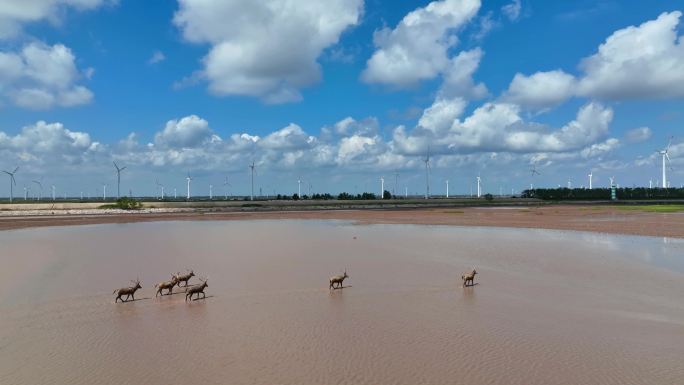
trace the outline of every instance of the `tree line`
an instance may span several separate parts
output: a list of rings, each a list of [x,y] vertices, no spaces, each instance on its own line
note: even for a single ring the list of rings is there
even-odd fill
[[[557,188],[551,189],[537,188],[523,191],[521,195],[522,198],[534,198],[544,200],[611,200],[611,188],[596,188],[592,189],[580,188]],[[616,198],[619,200],[656,200],[679,199],[684,199],[684,188],[656,188],[634,187],[622,187],[616,189]]]

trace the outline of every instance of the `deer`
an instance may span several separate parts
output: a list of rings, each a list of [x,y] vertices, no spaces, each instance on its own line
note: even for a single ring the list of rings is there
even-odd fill
[[[164,289],[167,289],[168,291],[166,295],[168,295],[172,294],[173,287],[178,283],[178,279],[177,276],[172,274],[172,279],[169,281],[164,281],[155,285],[154,287],[158,289],[157,290],[155,296],[156,297],[159,295],[164,295],[163,292]]]
[[[189,297],[191,301],[192,300],[192,296],[196,294],[197,298],[195,299],[199,299],[199,294],[202,294],[202,299],[206,298],[204,291],[205,288],[208,287],[207,279],[203,280],[201,280],[202,283],[198,285],[191,287],[188,290],[187,288],[185,300],[187,302]]]
[[[350,276],[347,275],[346,268],[343,275],[339,275],[333,276],[329,278],[329,285],[330,283],[329,289],[344,288],[343,285],[343,281]],[[337,286],[334,285],[337,284]]]
[[[116,289],[113,292],[113,294],[117,294],[115,301],[116,304],[120,300],[123,302],[127,302],[130,296],[135,302],[134,294],[137,290],[142,288],[142,287],[138,278],[136,281],[131,281],[135,286]],[[126,300],[122,299],[123,294],[127,296]]]
[[[467,273],[462,275],[463,285],[463,287],[469,286],[468,283],[469,282],[470,282],[470,286],[473,286],[474,284],[474,279],[476,274],[478,274],[474,268],[472,271],[473,272]]]
[[[189,273],[182,275],[181,275],[179,271],[178,273],[174,275],[177,281],[178,288],[179,287],[183,287],[179,284],[182,282],[185,282],[185,285],[182,286],[187,288],[189,279],[195,275],[193,270],[189,270]]]

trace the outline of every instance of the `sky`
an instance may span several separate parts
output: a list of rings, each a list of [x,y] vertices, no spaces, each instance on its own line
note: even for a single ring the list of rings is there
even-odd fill
[[[430,192],[444,195],[448,179],[450,194],[469,194],[480,175],[484,193],[519,192],[529,187],[586,186],[591,172],[594,186],[607,186],[611,176],[620,186],[645,186],[661,183],[661,150],[671,141],[668,180],[673,188],[684,184],[684,50],[682,2],[673,0],[589,0],[567,1],[519,0],[444,0],[436,1],[348,0],[294,1],[184,0],[170,1],[108,0],[3,0],[0,4],[0,170],[12,170],[17,166],[15,196],[36,194],[41,180],[44,197],[54,184],[57,196],[101,195],[105,183],[112,192],[116,185],[114,162],[127,168],[121,174],[121,193],[158,195],[162,184],[168,194],[185,195],[187,174],[192,177],[191,195],[208,195],[211,184],[215,196],[250,194],[250,162],[256,165],[255,189],[264,195],[296,193],[300,179],[303,192],[380,192],[380,177],[385,179],[385,189],[400,194],[425,194],[425,157],[430,154]],[[2,174],[0,196],[10,196],[9,176]]]

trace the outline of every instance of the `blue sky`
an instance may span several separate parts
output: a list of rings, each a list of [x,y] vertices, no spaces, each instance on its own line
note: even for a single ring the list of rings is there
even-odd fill
[[[18,190],[42,177],[45,185],[55,184],[58,192],[96,194],[104,183],[115,184],[113,160],[128,166],[122,177],[122,189],[139,194],[155,194],[157,178],[168,190],[184,190],[186,173],[194,175],[193,194],[206,195],[210,184],[221,194],[226,176],[232,195],[249,192],[248,164],[254,159],[258,167],[257,184],[265,192],[295,193],[299,177],[315,191],[376,191],[382,175],[388,180],[386,187],[393,188],[396,172],[400,191],[424,192],[424,157],[429,145],[432,154],[431,191],[444,194],[445,180],[450,179],[450,193],[467,193],[479,173],[487,192],[519,191],[528,186],[586,185],[590,170],[597,185],[606,185],[611,175],[622,185],[647,185],[661,180],[658,150],[674,135],[668,176],[673,187],[684,183],[684,145],[682,141],[684,81],[681,4],[676,1],[497,1],[457,0],[426,1],[332,0],[313,5],[295,1],[244,2],[234,1],[34,0],[29,6],[18,0],[9,0],[0,5],[0,169],[19,167]],[[0,181],[0,195],[9,195],[9,184]],[[535,167],[542,173],[531,178],[530,168]]]

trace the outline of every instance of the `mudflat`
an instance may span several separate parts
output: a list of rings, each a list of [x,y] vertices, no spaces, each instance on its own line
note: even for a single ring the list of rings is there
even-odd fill
[[[137,212],[108,214],[103,210],[98,214],[82,215],[76,210],[54,210],[48,211],[51,215],[0,216],[0,230],[5,230],[34,227],[163,221],[176,221],[280,219],[333,219],[353,221],[364,224],[421,224],[556,229],[598,232],[616,234],[659,236],[684,238],[684,212],[652,212],[648,210],[632,209],[628,206],[563,205],[545,206],[475,207],[441,208],[336,210],[266,211],[197,211],[191,210],[163,212],[135,213]]]
[[[255,221],[180,221],[41,228],[0,232],[0,275],[0,384],[166,384],[170,383],[235,384],[493,384],[678,384],[684,380],[684,278],[684,240],[543,230],[402,225],[359,225],[344,221],[261,220]],[[153,285],[188,267],[208,280],[207,299],[186,303],[182,288],[176,294],[155,299]],[[115,305],[113,291],[138,277],[143,284],[134,301]],[[344,289],[328,290],[328,276],[348,271]],[[478,273],[473,287],[462,288],[460,275],[476,267]]]

